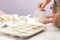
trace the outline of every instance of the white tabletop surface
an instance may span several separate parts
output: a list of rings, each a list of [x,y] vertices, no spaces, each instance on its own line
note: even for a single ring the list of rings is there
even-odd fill
[[[46,24],[47,27],[45,31],[27,40],[60,40],[60,32],[59,28],[58,28],[52,24]],[[7,37],[0,35],[0,40],[21,40],[19,39],[15,39]]]

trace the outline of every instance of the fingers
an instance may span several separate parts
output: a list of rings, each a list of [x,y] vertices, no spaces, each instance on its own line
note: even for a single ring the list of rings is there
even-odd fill
[[[47,18],[52,18],[52,20],[48,19],[43,22],[44,24],[51,23],[56,23],[60,18],[60,13],[56,13],[56,14],[51,15],[53,16],[47,16]]]
[[[54,18],[54,16],[46,16],[46,18]]]
[[[44,3],[43,3],[41,7],[42,8],[46,8],[44,7],[48,4]]]
[[[54,14],[51,16],[46,16],[46,18],[54,18],[58,16],[58,14]]]
[[[46,20],[42,23],[46,24],[49,23],[54,23],[54,22],[53,18],[52,20]]]
[[[38,6],[38,8],[42,8],[41,7],[43,3],[39,3]]]
[[[44,9],[46,5],[43,3],[41,5],[41,11],[45,11],[45,9]]]
[[[46,10],[43,8],[41,8],[41,11],[45,12]]]
[[[43,22],[45,24],[50,23],[54,23],[56,18],[55,19],[55,14],[51,15],[53,16],[46,16],[47,19]],[[50,19],[51,18],[53,19]]]
[[[43,2],[38,4],[38,8],[41,8],[41,11],[45,11],[44,7],[45,9],[45,6],[52,0],[43,0]]]
[[[41,11],[43,11],[44,13],[45,10],[43,6],[44,3],[39,3],[38,6],[39,9],[40,7]]]

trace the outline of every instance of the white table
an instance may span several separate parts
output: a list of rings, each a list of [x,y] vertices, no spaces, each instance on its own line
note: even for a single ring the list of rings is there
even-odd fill
[[[60,40],[60,29],[55,26],[52,24],[46,24],[47,28],[45,31],[27,40]],[[4,36],[0,36],[0,40],[14,40],[16,39],[10,38],[8,36],[8,38]]]

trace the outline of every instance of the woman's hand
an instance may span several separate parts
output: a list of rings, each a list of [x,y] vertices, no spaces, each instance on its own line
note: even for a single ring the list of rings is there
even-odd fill
[[[52,0],[42,0],[44,1],[38,4],[38,8],[41,8],[42,11],[45,11],[44,7],[45,9],[45,6]]]
[[[56,14],[51,15],[53,16],[49,16],[45,17],[48,19],[43,22],[44,24],[51,23],[57,23],[60,18],[60,13],[56,13]],[[52,18],[50,21],[49,18]]]

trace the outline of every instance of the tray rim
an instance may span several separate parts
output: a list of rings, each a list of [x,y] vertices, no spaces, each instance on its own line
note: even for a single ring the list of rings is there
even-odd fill
[[[5,33],[0,31],[0,34],[7,35],[11,37],[18,38],[23,38],[27,39],[39,34],[39,33],[43,32],[46,28],[45,26],[44,28],[37,32],[31,35],[27,36],[20,36],[7,33]]]

